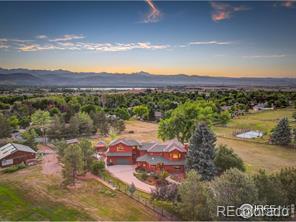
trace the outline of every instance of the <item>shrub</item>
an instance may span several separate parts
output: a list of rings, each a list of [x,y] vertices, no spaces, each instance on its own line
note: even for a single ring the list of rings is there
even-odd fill
[[[6,173],[12,173],[17,171],[26,167],[27,166],[23,163],[15,165],[14,165],[4,169],[3,172]]]
[[[145,172],[144,172],[140,174],[140,178],[145,181],[148,177],[148,174]]]
[[[92,163],[91,170],[92,173],[96,175],[101,175],[102,173],[105,169],[105,165],[104,161],[100,160],[101,161],[96,161]]]
[[[165,185],[155,186],[157,187],[153,190],[152,191],[152,199],[161,200],[166,200],[173,201],[177,200],[178,190],[178,188],[176,184],[168,184],[170,185]]]

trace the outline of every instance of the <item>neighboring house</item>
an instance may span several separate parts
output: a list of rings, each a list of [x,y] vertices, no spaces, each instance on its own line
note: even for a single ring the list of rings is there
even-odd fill
[[[150,171],[158,172],[164,170],[170,173],[184,173],[185,156],[187,152],[187,148],[182,144],[175,140],[170,141],[166,143],[162,144],[156,142],[146,143],[140,143],[134,140],[124,139],[120,139],[113,142],[109,145],[109,149],[107,153],[107,164],[109,165],[116,164],[121,165],[119,164],[129,165],[136,164],[137,168],[141,168]]]
[[[253,110],[255,111],[266,110],[273,110],[274,109],[273,105],[270,107],[269,108],[267,103],[260,103],[258,104],[253,106]]]
[[[163,116],[161,112],[157,111],[154,112],[155,120],[159,121]]]
[[[36,158],[36,152],[31,148],[27,146],[19,144],[12,143],[8,143],[0,148],[0,167],[5,167],[22,163],[26,163]]]
[[[73,144],[78,144],[79,142],[79,140],[75,138],[76,139],[72,139],[66,140],[66,144],[70,145]]]
[[[95,148],[97,152],[101,152],[105,151],[106,147],[107,147],[105,142],[103,141],[99,141],[95,146]]]

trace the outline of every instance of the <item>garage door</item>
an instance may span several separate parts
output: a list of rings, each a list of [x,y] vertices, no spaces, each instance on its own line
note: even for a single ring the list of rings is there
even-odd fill
[[[118,158],[117,160],[116,158],[116,164],[119,165],[130,165],[129,160],[127,159],[122,158]]]

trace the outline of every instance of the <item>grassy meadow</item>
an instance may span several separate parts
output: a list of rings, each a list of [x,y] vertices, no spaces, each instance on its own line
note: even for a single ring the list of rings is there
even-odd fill
[[[98,182],[93,180],[89,181],[81,181],[77,184],[77,188],[67,189],[60,186],[62,180],[61,175],[53,176],[43,175],[41,171],[41,165],[36,165],[10,174],[0,175],[0,220],[24,220],[28,221],[45,220],[57,220],[61,221],[76,220],[90,220],[139,221],[149,221],[158,220],[157,215],[153,212],[127,196],[117,191],[112,191],[107,188]]]

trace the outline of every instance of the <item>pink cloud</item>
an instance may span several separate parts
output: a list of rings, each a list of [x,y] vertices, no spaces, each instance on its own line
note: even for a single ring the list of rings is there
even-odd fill
[[[144,21],[144,23],[154,23],[159,21],[160,20],[161,14],[160,12],[152,0],[146,0],[146,2],[150,8],[150,12],[149,13],[146,17]]]
[[[282,6],[289,8],[290,8],[294,7],[295,1],[293,0],[287,0],[282,2]]]
[[[225,3],[217,2],[211,2],[212,10],[213,8],[212,15],[212,20],[214,21],[218,21],[228,19],[230,19],[235,12],[244,11],[251,9],[247,7],[242,5],[238,6],[233,6],[229,4]]]

